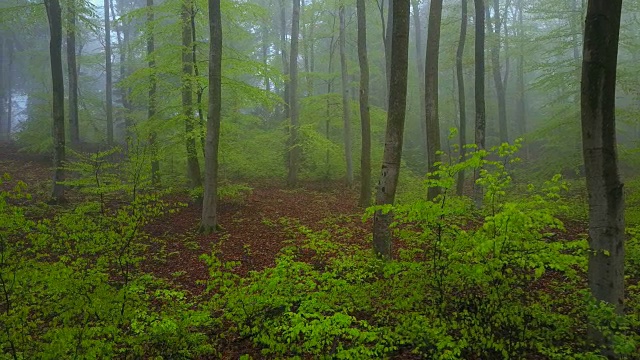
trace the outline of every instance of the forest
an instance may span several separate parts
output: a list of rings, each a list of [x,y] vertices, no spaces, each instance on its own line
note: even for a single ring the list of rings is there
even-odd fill
[[[640,359],[640,36],[640,1],[613,0],[1,0],[0,5],[0,359]]]

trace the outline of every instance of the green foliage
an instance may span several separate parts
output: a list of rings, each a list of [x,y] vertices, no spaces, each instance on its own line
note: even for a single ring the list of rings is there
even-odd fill
[[[207,331],[216,323],[209,313],[197,310],[187,298],[184,291],[173,289],[167,284],[143,272],[140,267],[148,239],[141,229],[153,219],[172,209],[152,191],[142,191],[125,205],[89,201],[68,211],[59,210],[38,221],[28,220],[24,214],[24,201],[28,200],[24,184],[18,183],[13,190],[0,192],[0,322],[3,328],[0,334],[0,346],[5,352],[4,358],[20,359],[101,358],[122,358],[150,356],[168,356],[174,358],[189,358],[215,353],[214,340]],[[110,175],[99,171],[110,167],[103,164],[93,168],[97,182],[93,183],[82,177],[76,181],[76,185],[84,184],[89,194],[111,195],[122,188],[104,184]],[[108,154],[97,154],[94,161]],[[86,163],[75,166],[86,170]]]

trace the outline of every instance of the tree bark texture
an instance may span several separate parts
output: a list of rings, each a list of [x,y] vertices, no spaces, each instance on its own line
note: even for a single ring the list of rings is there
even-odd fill
[[[65,178],[63,166],[65,159],[65,141],[64,108],[64,89],[62,63],[62,25],[61,10],[59,0],[45,0],[45,4],[50,30],[50,55],[52,82],[52,132],[54,149],[53,160],[53,179],[52,200],[56,202],[60,202],[64,200],[64,187],[61,183]]]
[[[389,106],[382,168],[376,196],[376,205],[394,204],[396,191],[400,170],[406,109],[408,57],[409,22],[410,4],[409,0],[393,0],[392,60],[390,78]],[[383,213],[380,209],[374,213],[373,238],[373,247],[376,254],[383,258],[391,258],[391,231],[390,227],[393,217],[392,212]]]
[[[427,151],[426,124],[424,120],[426,117],[426,104],[425,81],[425,60],[423,56],[426,50],[423,45],[421,16],[419,2],[418,0],[412,0],[413,15],[416,55],[416,64],[419,81],[420,115],[419,121],[421,132],[420,141],[421,153],[425,158],[428,156]]]
[[[365,0],[357,0],[358,44],[358,52],[360,71],[360,84],[359,99],[361,122],[362,143],[361,144],[361,182],[359,204],[362,207],[368,207],[371,203],[371,127],[369,103],[369,85],[370,81],[369,76],[369,67],[367,49],[366,22],[366,9]]]
[[[517,6],[518,8],[518,35],[520,44],[519,48],[517,82],[517,100],[516,107],[517,107],[519,135],[522,136],[527,132],[526,105],[525,90],[525,84],[524,77],[525,73],[524,66],[525,62],[524,57],[524,34],[523,11],[523,0],[518,0]]]
[[[624,290],[624,239],[625,235],[623,186],[619,175],[616,138],[615,107],[616,74],[622,0],[589,0],[586,19],[582,68],[581,103],[582,136],[587,188],[589,196],[589,231],[590,253],[588,267],[588,278],[591,291],[595,299],[612,304],[619,314],[623,312]]]
[[[491,42],[491,51],[490,49],[493,76],[498,102],[498,114],[499,138],[501,143],[508,142],[507,116],[506,111],[506,84],[504,80],[503,81],[500,59],[501,37],[501,27],[502,27],[500,15],[499,0],[494,0],[493,5],[493,25],[492,23],[489,10],[489,6],[486,7],[487,19],[487,25],[489,29],[493,31],[494,36]]]
[[[207,129],[205,147],[205,175],[201,229],[204,233],[209,233],[217,230],[218,224],[217,204],[218,200],[217,196],[218,188],[218,154],[220,134],[221,114],[221,104],[222,52],[222,28],[220,4],[220,0],[208,0],[209,14],[210,49],[209,60],[209,97],[207,121]]]

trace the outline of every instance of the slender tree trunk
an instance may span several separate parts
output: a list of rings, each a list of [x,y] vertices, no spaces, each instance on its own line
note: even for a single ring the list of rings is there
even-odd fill
[[[485,49],[485,19],[484,0],[474,0],[475,14],[475,144],[478,150],[484,150],[486,146],[486,141],[485,132],[486,126],[485,93],[485,59],[484,55]],[[474,200],[476,207],[481,207],[483,200],[483,193],[482,188],[475,183],[479,176],[480,169],[474,169]]]
[[[204,91],[204,87],[200,84],[198,80],[200,76],[199,67],[197,57],[197,47],[196,24],[195,15],[196,17],[196,11],[194,1],[191,4],[191,17],[190,21],[192,38],[192,60],[194,71],[196,90],[196,98],[198,118],[198,122],[200,129],[200,139],[203,155],[206,156],[206,122],[204,118],[202,100]]]
[[[437,170],[435,164],[440,161],[440,156],[438,153],[441,149],[440,129],[438,109],[438,95],[439,56],[440,34],[443,0],[431,0],[426,50],[425,81],[426,129],[428,162],[428,171],[432,173]],[[429,187],[427,198],[432,201],[442,190],[438,187]]]
[[[396,190],[400,171],[406,108],[408,56],[410,0],[393,0],[393,31],[391,77],[389,100],[389,106],[382,169],[376,197],[376,205],[394,204]],[[390,227],[393,217],[392,212],[383,213],[380,209],[374,213],[373,238],[373,247],[376,254],[381,257],[387,259],[391,257],[391,232]]]
[[[266,92],[270,92],[271,90],[270,78],[268,74],[268,66],[269,48],[270,44],[268,42],[268,36],[269,34],[267,25],[265,25],[262,30],[262,59],[264,70],[264,84]]]
[[[466,101],[463,66],[463,58],[466,41],[467,26],[468,20],[468,0],[462,0],[461,3],[462,8],[461,13],[461,23],[458,46],[456,54],[456,70],[458,89],[459,119],[460,117],[459,134],[459,147],[461,162],[466,157],[466,129],[467,125],[466,114]],[[460,197],[463,193],[464,187],[464,181],[465,175],[463,170],[458,173],[456,192]]]
[[[523,0],[518,0],[518,20],[519,50],[518,60],[517,89],[517,105],[518,120],[520,136],[522,136],[527,132],[526,111],[525,84],[524,77],[525,72],[524,69],[525,60],[524,62],[524,34],[523,11]]]
[[[147,48],[148,66],[150,70],[150,79],[148,98],[148,120],[152,123],[156,122],[156,109],[157,103],[156,99],[157,85],[157,80],[155,56],[154,24],[154,5],[153,0],[147,0]],[[157,133],[154,126],[151,126],[149,137],[149,144],[151,155],[151,163],[152,183],[156,186],[160,184],[160,177],[159,154],[157,140]]]
[[[392,32],[393,28],[393,22],[394,18],[393,13],[394,8],[393,6],[394,0],[388,0],[387,22],[385,38],[384,40],[386,45],[385,49],[386,49],[385,55],[386,65],[386,77],[387,83],[386,82],[387,91],[387,95],[389,92],[391,79],[390,78],[391,74],[392,58],[392,52],[393,36]],[[388,110],[388,104],[386,104]]]
[[[6,125],[5,124],[5,120],[7,113],[5,108],[6,100],[6,91],[7,93],[5,75],[5,73],[7,77],[8,75],[4,61],[0,65],[0,141],[9,139],[8,133],[5,134]],[[0,59],[4,59],[5,39],[2,33],[0,33]]]
[[[415,40],[416,56],[416,65],[418,73],[419,83],[420,113],[419,123],[421,128],[421,151],[423,156],[428,157],[427,149],[426,122],[423,120],[426,119],[426,107],[425,76],[425,60],[423,56],[426,50],[423,46],[422,33],[422,27],[419,0],[412,0],[413,16]]]
[[[281,53],[283,69],[283,75],[286,79],[290,72],[290,68],[287,50],[287,45],[286,36],[287,32],[286,27],[286,13],[284,0],[280,0],[280,31]],[[290,118],[290,81],[284,80],[283,99],[283,120]],[[287,150],[287,162],[290,162],[289,156],[291,151]],[[293,145],[287,144],[288,149]]]
[[[582,11],[578,7],[578,0],[572,0],[571,16],[569,17],[570,25],[573,47],[573,57],[576,68],[580,69],[581,65],[579,36],[580,32],[578,24],[580,24],[575,21],[582,18]],[[581,16],[577,16],[578,12]]]
[[[346,176],[347,186],[350,187],[353,185],[353,168],[352,159],[351,136],[351,126],[349,96],[349,86],[347,69],[346,48],[346,38],[345,9],[344,5],[341,5],[339,10],[340,26],[340,32],[339,36],[340,48],[342,94],[342,99],[344,135],[344,141],[346,165]]]
[[[621,315],[624,310],[624,241],[625,237],[623,185],[619,175],[616,139],[615,106],[616,74],[622,0],[589,0],[585,25],[584,46],[582,66],[581,108],[583,151],[589,200],[589,227],[590,247],[588,267],[588,277],[590,289],[595,299],[608,303]],[[606,344],[605,335],[594,329],[590,332],[592,337],[598,343],[609,346],[605,355],[614,358],[610,343]]]
[[[217,208],[218,172],[218,153],[220,132],[221,116],[221,85],[222,69],[221,65],[222,61],[222,26],[221,19],[220,0],[209,0],[208,4],[209,8],[210,45],[209,66],[209,97],[207,121],[205,168],[205,177],[201,231],[205,233],[209,233],[217,230],[218,224]]]
[[[113,105],[112,96],[112,70],[111,47],[111,37],[109,7],[109,0],[104,0],[104,10],[105,32],[105,65],[106,87],[105,89],[106,93],[106,116],[107,138],[107,144],[111,145],[114,141]]]
[[[387,36],[387,30],[388,24],[386,24],[385,15],[385,0],[380,1],[376,0],[379,12],[381,24],[382,32],[382,41],[384,49],[385,57],[385,73],[384,71],[385,86],[383,87],[385,100],[386,100],[388,100],[388,92],[389,78],[388,69],[387,65],[390,61],[391,44],[389,42]],[[386,110],[387,105],[385,101],[384,106]]]
[[[290,63],[290,85],[289,90],[290,94],[289,109],[290,114],[289,141],[290,146],[289,155],[289,164],[287,182],[289,186],[293,186],[297,185],[300,156],[300,146],[298,137],[299,119],[298,88],[298,62],[299,28],[300,0],[293,0],[292,26],[291,29],[291,51],[289,65]]]
[[[333,18],[332,35],[330,39],[329,48],[329,53],[328,68],[327,73],[332,74],[333,72],[333,62],[335,46],[335,15]],[[330,140],[330,131],[331,109],[331,102],[330,97],[327,97],[326,105],[325,130],[325,136],[327,140]],[[328,146],[327,148],[325,158],[326,173],[325,175],[326,179],[330,179],[330,150]],[[333,77],[330,77],[327,81],[327,94],[331,94],[333,85]]]
[[[126,61],[129,39],[129,31],[121,20],[119,24],[115,27],[116,33],[117,46],[119,55],[119,82],[122,83],[127,76],[127,70]],[[133,136],[133,125],[131,119],[131,105],[129,102],[130,88],[124,86],[120,83],[119,88],[121,101],[124,109],[122,116],[125,126],[125,138],[127,150],[130,142]],[[116,14],[113,1],[111,1],[111,7],[112,19],[115,24],[116,21]],[[118,1],[118,14],[124,14],[122,1]]]
[[[191,16],[191,12],[193,7],[192,0],[184,0],[182,6],[182,100],[183,114],[185,122],[185,142],[187,154],[187,171],[191,187],[195,188],[202,185],[201,175],[197,153],[195,124],[193,100],[193,58]]]
[[[359,203],[360,207],[368,207],[371,203],[371,131],[369,101],[369,67],[367,49],[366,20],[366,9],[365,0],[357,0],[358,41],[358,53],[360,69],[360,88],[359,95],[361,122],[362,141],[361,148],[361,185]]]
[[[68,3],[67,26],[67,56],[68,78],[69,113],[70,140],[72,148],[77,148],[80,142],[78,108],[78,78],[76,56],[76,0],[69,0]]]
[[[13,92],[13,73],[14,51],[14,39],[12,42],[11,38],[8,42],[7,50],[9,54],[7,55],[8,59],[7,69],[6,84],[7,91],[6,94],[7,100],[6,133],[6,137],[7,141],[11,141],[13,102],[12,96]]]
[[[501,143],[508,142],[506,107],[506,99],[505,84],[502,78],[500,58],[501,38],[501,22],[500,15],[499,0],[494,0],[493,7],[494,8],[493,25],[492,24],[489,7],[488,5],[485,10],[487,15],[487,25],[489,29],[492,29],[495,37],[491,43],[491,53],[492,70],[498,101],[498,113],[499,135],[500,141]]]
[[[50,54],[52,81],[52,132],[54,148],[53,160],[54,172],[53,178],[52,201],[59,203],[64,201],[64,186],[60,183],[65,180],[65,175],[63,167],[65,159],[65,136],[64,113],[64,89],[62,63],[62,25],[61,10],[59,0],[45,0],[45,4],[50,30]]]

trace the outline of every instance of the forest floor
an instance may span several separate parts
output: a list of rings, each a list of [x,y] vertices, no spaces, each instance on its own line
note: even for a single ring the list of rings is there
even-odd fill
[[[169,199],[174,205],[180,203],[176,211],[168,212],[145,226],[145,233],[150,234],[142,270],[169,281],[194,296],[201,295],[206,288],[205,282],[209,276],[207,266],[199,257],[203,254],[209,254],[214,248],[221,261],[238,261],[239,264],[233,271],[242,276],[274,265],[276,257],[284,246],[302,244],[304,236],[298,229],[303,226],[316,231],[325,230],[330,232],[334,241],[345,244],[370,247],[372,222],[362,220],[363,210],[357,206],[358,195],[356,189],[349,189],[339,182],[305,182],[295,189],[289,189],[282,182],[248,184],[254,189],[241,199],[222,202],[219,207],[221,230],[213,234],[203,235],[198,232],[202,206],[187,195],[171,195]],[[35,194],[34,202],[45,201],[51,185],[51,167],[49,157],[21,153],[13,146],[0,144],[0,175],[7,173],[15,180],[24,181],[28,186],[27,191]],[[223,349],[224,358],[233,358],[244,352],[254,352],[252,345],[247,339],[235,343],[231,342],[228,349]],[[586,223],[579,221],[566,221],[565,238],[574,238],[585,235]],[[73,201],[82,200],[71,193],[69,206],[73,206]],[[395,242],[397,248],[402,247],[402,243]],[[308,261],[312,261],[312,254],[308,254]],[[6,183],[0,190],[6,190]],[[401,356],[397,358],[412,358]]]

